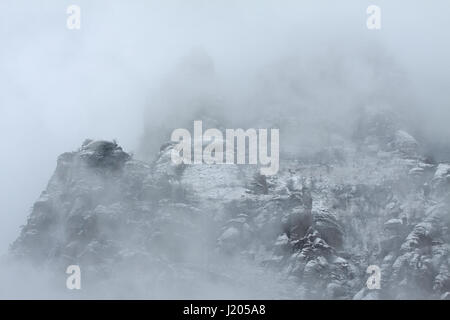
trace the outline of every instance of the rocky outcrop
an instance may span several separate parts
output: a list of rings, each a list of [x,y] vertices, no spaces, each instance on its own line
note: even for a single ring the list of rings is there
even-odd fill
[[[183,297],[191,297],[192,282],[205,277],[217,284],[243,289],[246,280],[241,278],[245,265],[255,272],[282,275],[283,280],[272,276],[280,286],[264,297],[347,299],[447,298],[450,291],[450,223],[449,188],[450,164],[429,164],[420,156],[418,142],[410,134],[399,130],[384,117],[379,121],[366,120],[372,127],[364,130],[365,140],[338,149],[339,161],[331,157],[323,158],[319,164],[300,158],[281,159],[280,173],[271,177],[261,176],[255,167],[232,165],[175,165],[170,161],[171,143],[163,145],[156,160],[150,163],[135,160],[114,142],[87,140],[80,149],[59,156],[55,172],[46,189],[34,205],[31,213],[17,240],[11,245],[11,255],[38,265],[50,265],[59,270],[69,264],[80,264],[92,281],[92,288],[127,269],[124,278],[129,280],[141,277],[154,284],[159,281],[173,284],[171,294],[178,291],[181,283],[188,284]],[[371,290],[366,287],[368,265],[378,265],[381,269],[381,290]],[[285,288],[295,288],[286,295]]]

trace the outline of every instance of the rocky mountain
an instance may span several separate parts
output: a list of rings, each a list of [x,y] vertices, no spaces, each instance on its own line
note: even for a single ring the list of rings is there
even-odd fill
[[[450,296],[450,163],[437,163],[422,155],[420,143],[411,135],[382,114],[373,114],[362,119],[353,137],[336,139],[313,154],[281,153],[279,173],[274,176],[262,176],[255,165],[174,165],[169,158],[173,143],[163,144],[156,160],[148,163],[134,159],[115,142],[86,140],[78,150],[62,154],[58,159],[56,169],[45,190],[33,206],[32,211],[18,238],[11,246],[10,254],[16,259],[29,262],[38,268],[49,268],[63,278],[66,265],[78,264],[83,272],[83,293],[88,297],[199,298],[394,299],[444,299]],[[369,289],[365,283],[370,275],[365,272],[370,264],[381,268],[381,289]]]

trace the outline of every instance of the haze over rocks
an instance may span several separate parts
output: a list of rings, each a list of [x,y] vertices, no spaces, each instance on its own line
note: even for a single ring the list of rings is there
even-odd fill
[[[38,268],[62,274],[54,282],[61,281],[66,265],[79,264],[83,274],[82,297],[196,298],[293,298],[354,299],[445,298],[450,290],[450,239],[448,231],[450,224],[450,164],[434,162],[421,154],[421,146],[413,136],[401,128],[389,114],[368,113],[359,119],[361,124],[353,138],[339,137],[340,144],[322,148],[315,154],[305,156],[300,153],[281,156],[279,174],[267,177],[260,174],[256,165],[174,165],[169,156],[173,143],[165,143],[154,161],[147,162],[136,160],[115,142],[86,140],[78,150],[62,154],[47,187],[33,207],[28,220],[9,252],[13,260],[27,261]],[[369,290],[366,286],[368,265],[378,265],[381,269],[381,290]]]

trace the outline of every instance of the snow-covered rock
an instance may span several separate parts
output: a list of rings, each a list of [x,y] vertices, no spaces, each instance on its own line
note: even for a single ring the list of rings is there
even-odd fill
[[[41,266],[49,266],[61,272],[69,264],[79,264],[90,281],[86,292],[110,285],[117,279],[123,281],[115,289],[122,288],[124,283],[144,297],[206,297],[193,289],[201,278],[205,287],[218,286],[246,298],[255,298],[254,292],[264,293],[263,297],[345,299],[446,298],[450,289],[450,219],[448,199],[450,168],[449,164],[430,165],[416,157],[419,150],[417,141],[409,134],[396,128],[387,118],[368,119],[362,141],[341,143],[341,147],[330,148],[308,158],[299,155],[281,159],[279,174],[272,177],[260,176],[256,167],[233,165],[174,165],[169,157],[174,143],[163,144],[155,161],[148,163],[134,159],[114,142],[86,140],[79,150],[62,154],[58,159],[56,169],[46,188],[33,206],[32,211],[18,238],[11,246],[11,256]],[[379,265],[382,273],[381,289],[374,291],[366,287],[368,265]],[[166,295],[150,294],[141,287],[142,282],[161,289]],[[250,278],[258,289],[244,290]],[[358,145],[371,140],[372,151]]]

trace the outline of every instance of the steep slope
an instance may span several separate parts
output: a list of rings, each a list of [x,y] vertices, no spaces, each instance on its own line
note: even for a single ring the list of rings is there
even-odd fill
[[[365,119],[354,140],[344,139],[307,157],[296,154],[282,155],[280,171],[275,177],[260,176],[256,167],[244,165],[174,165],[170,160],[171,143],[164,144],[155,162],[147,163],[135,160],[114,142],[87,140],[79,150],[60,155],[56,170],[47,187],[33,207],[32,212],[20,235],[11,247],[11,255],[40,267],[45,266],[62,272],[68,264],[79,264],[84,272],[85,293],[89,296],[161,298],[198,297],[361,299],[435,298],[447,297],[450,290],[450,237],[448,231],[450,224],[450,164],[436,164],[420,155],[420,145],[411,135],[392,124],[388,118],[373,115]],[[366,286],[368,265],[378,265],[381,269],[381,290],[369,290]]]

